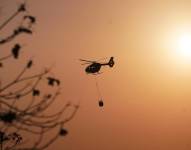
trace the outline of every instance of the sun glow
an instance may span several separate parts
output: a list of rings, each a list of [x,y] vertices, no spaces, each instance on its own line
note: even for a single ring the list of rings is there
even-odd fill
[[[184,34],[180,36],[177,42],[177,52],[180,58],[181,56],[183,59],[190,60],[191,62],[191,35],[187,34]]]
[[[170,65],[171,63],[174,69],[174,66],[177,70],[177,68],[187,70],[191,68],[191,32],[190,28],[180,27],[175,29],[174,29],[170,31],[166,37],[166,42],[168,54],[168,59],[170,63]]]

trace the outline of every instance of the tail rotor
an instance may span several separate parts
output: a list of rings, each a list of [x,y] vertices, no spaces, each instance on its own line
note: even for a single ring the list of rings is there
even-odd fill
[[[114,57],[111,57],[108,63],[109,66],[112,67],[114,66]]]

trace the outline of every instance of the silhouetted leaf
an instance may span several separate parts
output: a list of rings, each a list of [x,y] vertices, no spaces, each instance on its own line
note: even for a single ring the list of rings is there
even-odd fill
[[[0,120],[1,120],[6,123],[11,123],[15,120],[17,119],[16,113],[10,111],[5,113],[0,114]]]
[[[47,76],[48,84],[48,85],[53,86],[54,86],[54,78],[48,77]]]
[[[3,142],[10,140],[9,139],[5,132],[0,131],[0,143]]]
[[[24,27],[19,27],[18,29],[14,30],[14,36],[19,35],[17,34],[23,33],[32,34],[32,30],[29,29]]]
[[[50,77],[47,77],[48,83],[48,85],[53,86],[56,84],[59,86],[60,84],[60,80]]]
[[[18,30],[18,32],[23,32],[28,34],[32,34],[32,30],[29,29],[24,27],[19,27]]]
[[[45,96],[47,97],[45,98],[50,99],[52,96],[53,95],[49,94]]]
[[[0,131],[0,139],[4,139],[3,138],[5,134],[5,132]]]
[[[21,47],[19,44],[15,44],[15,45],[12,50],[12,54],[15,59],[18,59],[19,55],[19,54]]]
[[[3,63],[1,61],[0,63],[0,68],[4,67],[3,66]]]
[[[31,67],[33,63],[32,59],[31,61],[30,59],[27,64],[27,68],[31,68]]]
[[[69,133],[68,132],[66,129],[62,128],[60,130],[60,134],[61,136],[65,136]]]
[[[18,94],[16,95],[16,99],[18,99],[22,96],[19,94]]]
[[[29,19],[31,23],[35,23],[36,22],[36,18],[33,16],[28,15],[23,17],[25,18],[23,19]]]
[[[20,5],[18,9],[19,12],[23,12],[26,11],[26,4],[24,3]]]
[[[36,89],[34,89],[32,93],[33,96],[39,96],[40,95],[40,91]]]
[[[14,132],[11,136],[12,140],[16,141],[15,142],[15,144],[19,144],[22,140],[22,138],[18,133]]]
[[[60,80],[56,79],[55,80],[56,83],[59,87],[60,83]]]

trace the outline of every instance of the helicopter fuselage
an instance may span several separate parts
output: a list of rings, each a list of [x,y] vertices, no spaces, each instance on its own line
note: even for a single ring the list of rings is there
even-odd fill
[[[85,68],[86,73],[96,73],[100,71],[101,67],[101,66],[104,64],[96,63],[97,62],[93,63],[90,65],[86,67],[86,70]]]
[[[110,62],[104,63],[100,63],[95,61],[91,61],[82,59],[79,60],[87,62],[84,64],[91,64],[87,66],[85,70],[87,74],[95,74],[99,73],[100,70],[102,66],[106,66],[113,67],[114,65],[114,60],[113,59],[115,58],[111,57],[109,61]]]

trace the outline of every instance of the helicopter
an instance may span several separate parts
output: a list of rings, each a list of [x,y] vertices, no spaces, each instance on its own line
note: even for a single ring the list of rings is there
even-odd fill
[[[106,63],[100,63],[96,61],[92,61],[81,59],[80,60],[80,61],[84,61],[85,63],[83,64],[91,64],[87,66],[85,70],[86,73],[89,74],[97,74],[101,73],[99,72],[102,66],[107,66],[108,64],[109,67],[113,67],[114,65],[114,57],[110,57],[110,60]]]

